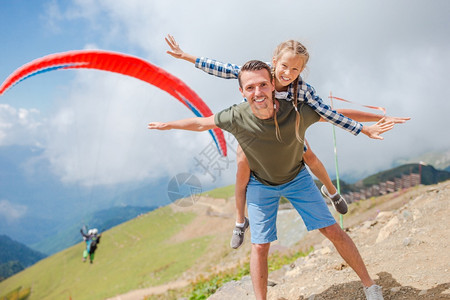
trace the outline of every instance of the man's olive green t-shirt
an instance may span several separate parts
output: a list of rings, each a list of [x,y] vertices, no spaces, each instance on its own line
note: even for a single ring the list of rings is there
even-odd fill
[[[295,135],[295,125],[296,113],[292,103],[284,100],[279,100],[279,108],[277,112],[277,121],[280,129],[281,137],[281,142],[277,140],[274,119],[260,119],[254,116],[248,102],[232,106],[216,114],[214,118],[216,125],[220,128],[229,132],[234,135],[247,157],[252,174],[262,183],[268,185],[279,185],[289,182],[295,178],[304,166],[302,158],[304,142],[298,141]],[[306,129],[312,124],[319,120],[319,115],[308,106],[303,104],[299,104],[298,108],[300,116],[299,134],[303,141]]]

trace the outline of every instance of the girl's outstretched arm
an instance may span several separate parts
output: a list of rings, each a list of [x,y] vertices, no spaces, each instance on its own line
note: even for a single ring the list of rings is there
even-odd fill
[[[150,122],[148,125],[148,129],[165,130],[177,129],[193,131],[204,131],[216,128],[217,127],[214,121],[214,115],[208,117],[198,117],[168,122]]]
[[[237,79],[240,70],[240,66],[233,64],[228,63],[224,63],[211,59],[203,57],[198,57],[184,52],[176,41],[172,35],[168,35],[165,39],[171,50],[166,52],[170,55],[178,59],[182,59],[195,64],[195,67],[211,75],[226,79]]]
[[[321,117],[326,121],[353,134],[354,135],[358,135],[361,131],[364,126],[360,123],[344,115],[339,113],[323,102],[321,98],[315,93],[315,89],[307,83],[300,77],[298,82],[297,95],[299,101],[303,101],[315,111]],[[294,88],[291,83],[288,91],[290,92],[289,95],[294,95]]]
[[[174,38],[174,37],[169,34],[168,34],[165,40],[171,49],[171,51],[166,51],[168,54],[178,59],[182,59],[195,64],[196,60],[195,56],[184,52]]]

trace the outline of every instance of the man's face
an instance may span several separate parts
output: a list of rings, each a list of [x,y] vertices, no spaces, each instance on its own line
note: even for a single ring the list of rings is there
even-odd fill
[[[241,86],[240,91],[249,103],[253,113],[257,117],[261,119],[268,119],[273,117],[274,106],[272,96],[274,89],[274,84],[270,81],[270,77],[267,70],[263,69],[262,70],[252,71],[244,71],[241,75]]]

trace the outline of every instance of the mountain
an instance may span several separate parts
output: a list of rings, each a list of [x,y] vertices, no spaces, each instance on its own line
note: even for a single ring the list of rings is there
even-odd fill
[[[0,278],[5,278],[10,276],[32,265],[47,256],[41,253],[31,249],[24,245],[18,242],[13,240],[9,237],[5,235],[0,235]]]
[[[210,257],[218,245],[222,248],[230,248],[222,241],[218,244],[218,238],[213,235],[224,226],[215,226],[208,228],[200,223],[196,230],[186,232],[196,218],[197,214],[187,211],[183,212],[177,207],[163,207],[112,228],[102,233],[102,239],[98,246],[93,264],[82,263],[82,253],[85,247],[85,243],[81,242],[45,259],[0,283],[0,300],[5,295],[20,288],[32,288],[30,299],[104,299],[142,286],[157,285],[174,280],[190,269],[206,263],[213,263]],[[226,223],[230,225],[230,233],[234,223],[227,219]]]
[[[82,226],[95,211],[103,210],[115,206],[149,206],[156,207],[167,205],[170,201],[167,196],[167,178],[161,178],[153,181],[125,183],[112,186],[86,187],[64,183],[54,174],[48,162],[42,159],[42,149],[34,147],[16,146],[1,146],[0,151],[0,233],[12,236],[18,241],[31,247],[47,239],[51,239],[66,229],[68,230],[74,226]]]
[[[388,180],[392,180],[397,177],[398,178],[405,174],[416,173],[421,175],[421,183],[427,185],[434,184],[450,179],[450,172],[442,170],[438,170],[430,165],[424,165],[416,163],[414,164],[407,164],[396,167],[392,169],[380,172],[365,178],[359,182],[354,185],[358,186],[362,186],[366,187],[383,182]]]
[[[450,150],[444,150],[440,151],[433,151],[424,153],[416,157],[400,159],[394,162],[394,166],[412,163],[419,163],[421,162],[429,165],[433,165],[436,169],[445,170],[450,172]]]
[[[236,272],[248,273],[248,263],[251,244],[248,236],[240,249],[232,250],[229,246],[229,237],[234,225],[234,198],[220,199],[201,197],[194,206],[186,207],[172,205],[155,210],[104,232],[93,265],[81,262],[81,254],[85,246],[83,242],[53,255],[0,283],[0,299],[9,294],[11,299],[22,290],[30,294],[29,300],[38,299],[142,299],[151,294],[162,294],[156,299],[205,299],[228,280],[232,288],[221,288],[213,299],[247,299],[253,297],[250,280],[245,276],[238,282],[231,280]],[[402,295],[409,299],[436,299],[448,289],[444,274],[449,259],[441,251],[449,245],[441,236],[448,236],[448,228],[442,225],[448,212],[438,207],[448,207],[450,183],[446,182],[436,186],[423,186],[408,190],[401,194],[387,195],[378,198],[351,204],[344,224],[361,249],[374,279],[382,284],[389,299],[396,299]],[[295,252],[314,247],[314,251],[305,259],[293,260],[286,264],[286,257],[276,252],[270,258],[271,263],[278,259],[280,266],[268,276],[276,285],[268,288],[279,298],[293,299],[308,298],[314,293],[327,295],[319,299],[352,299],[363,298],[361,284],[351,270],[339,257],[331,244],[322,242],[323,237],[315,230],[296,244],[287,246]],[[292,223],[286,228],[280,228],[279,237],[299,218],[296,211],[288,221]],[[191,290],[197,280],[205,282],[203,289]],[[274,249],[282,249],[282,243],[276,243]],[[380,271],[385,272],[377,278],[375,274]],[[288,233],[287,240],[292,240],[292,235]],[[397,259],[392,261],[393,250]],[[378,242],[380,235],[385,239]],[[434,257],[443,257],[439,261]]]
[[[18,261],[9,261],[0,265],[0,281],[1,281],[25,269],[25,267]]]
[[[97,228],[102,232],[122,223],[153,210],[158,207],[121,206],[119,207],[113,207],[98,211],[88,216],[85,223],[72,226],[36,244],[32,245],[33,248],[47,254],[52,254],[78,243],[81,239],[79,232],[80,226],[88,226],[90,228]],[[450,172],[435,169],[432,165],[406,164],[387,170],[383,171],[367,177],[354,184],[349,184],[342,180],[340,182],[340,188],[342,193],[347,193],[350,191],[359,191],[362,187],[366,187],[396,178],[400,178],[403,174],[417,173],[421,173],[421,183],[426,185],[435,184],[450,179]],[[216,195],[215,198],[225,198],[225,195],[232,196],[235,186],[231,185],[226,187],[216,189],[204,194],[211,195]],[[125,195],[130,199],[137,199],[147,192],[147,188],[142,188],[130,192]],[[316,182],[319,188],[322,183]],[[120,203],[123,199],[115,201]],[[337,184],[334,179],[334,184]]]
[[[450,171],[436,169],[431,165],[425,165],[417,163],[410,164],[407,164],[395,167],[394,168],[376,173],[358,181],[353,184],[350,184],[340,179],[340,188],[341,194],[346,194],[350,192],[355,192],[359,191],[363,188],[369,187],[373,185],[378,185],[382,182],[388,181],[392,181],[396,178],[400,178],[404,175],[408,175],[412,173],[421,174],[421,184],[428,185],[435,184],[450,179]],[[319,181],[315,180],[317,186],[320,188],[322,184]],[[332,180],[333,184],[337,186],[336,180]]]

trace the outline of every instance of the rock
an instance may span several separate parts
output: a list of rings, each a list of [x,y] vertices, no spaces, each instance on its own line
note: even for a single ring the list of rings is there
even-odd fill
[[[273,287],[277,285],[277,283],[269,279],[267,285],[268,286]]]
[[[425,295],[426,293],[427,295],[427,290],[424,290],[420,291],[418,295],[421,296]]]
[[[378,221],[376,220],[367,220],[369,221],[365,221],[362,225],[362,228],[367,229],[368,229],[372,227],[378,223]]]
[[[288,277],[294,277],[299,275],[303,272],[302,271],[300,267],[295,267],[297,268],[294,268],[286,272],[285,276]]]
[[[339,264],[334,266],[333,268],[336,270],[340,271],[347,267],[348,265],[345,263],[341,263]]]
[[[215,294],[212,295],[207,299],[212,300],[233,300],[238,299],[247,300],[254,299],[253,287],[250,276],[246,275],[239,281],[231,281],[227,283],[218,289]]]
[[[384,241],[395,229],[399,222],[399,220],[397,216],[394,216],[380,231],[376,240],[376,244],[377,243]]]
[[[391,211],[383,211],[377,214],[376,221],[381,223],[385,223],[390,219],[392,218],[393,214],[393,212]]]
[[[410,211],[406,210],[404,210],[402,214],[403,218],[406,220],[410,218],[411,218],[412,215]]]
[[[403,245],[405,246],[409,246],[411,243],[411,238],[407,237],[403,240]]]
[[[414,209],[413,212],[413,220],[415,221],[422,217],[422,213],[417,209]]]
[[[323,255],[327,254],[332,253],[332,249],[331,251],[330,247],[325,247],[321,249],[318,251],[318,254]]]

